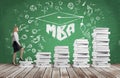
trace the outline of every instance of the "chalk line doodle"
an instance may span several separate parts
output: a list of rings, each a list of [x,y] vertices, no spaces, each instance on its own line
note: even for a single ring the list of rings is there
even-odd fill
[[[83,6],[85,6],[87,1],[84,1],[82,5]]]
[[[32,61],[32,57],[28,56],[29,57],[25,58],[25,61]]]
[[[63,9],[58,6],[55,6],[55,10],[60,11]]]
[[[94,23],[94,19],[95,21],[94,17],[91,17],[90,19],[91,23]]]
[[[78,14],[78,10],[80,10],[78,8],[74,8],[74,14]]]
[[[47,2],[44,3],[46,4],[50,7],[48,8],[53,8],[53,2],[51,1]]]
[[[87,13],[89,17],[93,12],[93,10],[91,6],[87,5]]]
[[[41,37],[42,41],[45,42],[47,41],[43,38],[45,37]]]
[[[45,15],[47,13],[48,9],[48,7],[46,6],[41,10]]]
[[[71,2],[69,2],[67,6],[70,10],[74,9],[74,4]]]
[[[38,8],[34,5],[30,5],[30,9],[29,7],[30,11],[36,11],[37,9]]]
[[[26,40],[28,38],[26,34],[23,34],[21,38],[21,39]]]
[[[39,8],[42,8],[42,5],[39,1],[37,5]]]
[[[81,27],[84,25],[83,21],[83,17],[80,24],[80,28]]]
[[[32,50],[32,53],[36,53],[36,49],[34,47]]]
[[[28,48],[32,48],[32,44],[30,44],[26,47]]]
[[[37,43],[40,41],[40,35],[37,36],[37,37],[32,40],[32,42],[36,44]]]
[[[71,15],[73,17],[65,17],[59,16],[55,17],[60,19],[61,18],[79,18],[79,19],[84,18],[84,16],[80,16],[73,14],[61,12],[60,13],[68,15]],[[58,13],[60,12],[56,12],[54,13],[53,13],[39,17],[35,18],[38,20],[39,20],[50,23],[60,25],[62,25],[54,22],[53,22],[41,19],[41,18],[53,15]],[[78,20],[78,19],[74,19],[72,20],[64,23],[62,24],[67,24],[76,20]]]
[[[25,43],[20,44],[23,46],[24,49],[26,47]]]
[[[30,31],[26,29],[25,31],[28,32]]]
[[[32,29],[32,34],[37,34],[38,30],[36,29]]]
[[[37,20],[34,21],[35,26],[39,26],[39,21]]]
[[[28,23],[30,24],[35,20],[28,20]]]
[[[29,15],[27,13],[25,16],[25,19],[29,19]]]
[[[98,15],[96,18],[97,22],[98,21],[101,19]]]
[[[87,23],[86,25],[87,27],[91,27],[91,23]]]
[[[19,31],[21,31],[27,28],[28,26],[29,25],[21,24],[19,27]]]
[[[76,3],[74,4],[79,5],[81,2],[81,0],[78,0],[74,2]]]
[[[61,7],[63,4],[63,3],[64,2],[60,1],[58,2]]]

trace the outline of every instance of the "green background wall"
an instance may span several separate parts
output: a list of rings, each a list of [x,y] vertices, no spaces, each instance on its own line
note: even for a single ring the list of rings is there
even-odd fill
[[[99,27],[106,27],[110,28],[110,33],[111,31],[110,38],[110,45],[111,63],[120,63],[120,0],[1,0],[0,3],[0,63],[11,63],[13,50],[12,47],[12,37],[11,35],[13,31],[13,26],[14,28],[15,24],[19,27],[19,31],[20,41],[22,45],[25,49],[24,55],[24,59],[30,59],[34,60],[35,58],[35,53],[43,51],[47,52],[51,52],[53,58],[54,51],[54,47],[58,45],[68,45],[70,49],[70,53],[71,59],[70,57],[71,64],[72,62],[73,46],[74,40],[80,38],[84,38],[89,40],[89,44],[90,58],[93,56],[91,56],[92,50],[92,41],[91,32],[92,34],[94,28]],[[48,34],[46,31],[46,24],[54,25],[51,22],[58,23],[56,25],[56,27],[64,25],[65,24],[62,24],[72,20],[75,19],[77,20],[67,23],[66,25],[73,23],[75,24],[75,33],[71,34],[71,36],[61,41],[56,38],[52,38],[52,34]],[[50,14],[55,12],[62,13],[60,12],[72,14],[70,17],[72,17],[76,15],[80,16],[84,16],[84,18],[79,19],[77,18],[78,17],[74,18],[53,19],[54,15],[51,16],[46,18],[41,18],[41,20],[36,19],[36,18]],[[68,16],[64,14],[62,15],[65,17],[69,17],[69,14]],[[19,56],[19,52],[17,58],[18,61]],[[43,19],[47,20],[47,22],[42,20]],[[60,24],[61,25],[57,25],[58,24]]]

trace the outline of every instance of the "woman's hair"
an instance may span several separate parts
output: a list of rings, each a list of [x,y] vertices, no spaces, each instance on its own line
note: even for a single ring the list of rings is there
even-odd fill
[[[13,32],[16,32],[18,27],[16,26],[14,26]]]

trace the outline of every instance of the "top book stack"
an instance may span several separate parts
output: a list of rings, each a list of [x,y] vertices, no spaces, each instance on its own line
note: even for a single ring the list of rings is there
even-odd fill
[[[93,30],[93,35],[92,33],[93,39],[93,43],[92,41],[93,45],[93,51],[92,55],[93,57],[92,62],[93,60],[93,66],[96,67],[109,67],[110,65],[109,60],[110,62],[110,57],[109,59],[110,55],[109,42],[110,41],[109,38],[110,31],[109,33],[109,28],[97,28]]]

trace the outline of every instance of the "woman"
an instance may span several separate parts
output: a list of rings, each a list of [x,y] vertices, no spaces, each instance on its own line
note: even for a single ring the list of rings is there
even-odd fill
[[[16,62],[16,52],[20,51],[20,59],[18,60],[23,61],[23,57],[24,47],[23,49],[19,41],[18,28],[19,27],[15,26],[13,32],[13,36],[12,43],[13,41],[12,45],[14,50],[13,54],[13,58],[12,63],[13,65],[17,65]]]

